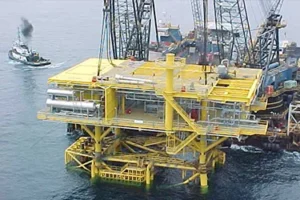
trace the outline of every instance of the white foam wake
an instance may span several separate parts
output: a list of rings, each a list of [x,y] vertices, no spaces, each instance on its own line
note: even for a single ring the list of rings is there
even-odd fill
[[[263,153],[263,150],[259,148],[248,145],[246,146],[241,146],[234,144],[232,144],[230,148],[234,150],[239,150],[250,153]]]

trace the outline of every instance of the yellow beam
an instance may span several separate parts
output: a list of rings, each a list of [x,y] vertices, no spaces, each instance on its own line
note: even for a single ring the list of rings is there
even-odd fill
[[[94,140],[95,138],[95,134],[85,125],[81,125],[81,128],[87,132]]]
[[[166,70],[166,87],[165,92],[166,90],[167,95],[171,95],[171,94],[173,91],[173,68],[171,68],[174,63],[174,54],[167,54],[167,61],[166,63],[168,68]],[[165,127],[167,131],[172,131],[173,123],[173,109],[172,105],[168,102],[166,102],[165,107]]]
[[[196,132],[192,132],[194,133],[191,133],[188,137],[183,140],[179,140],[182,141],[177,145],[171,147],[167,145],[166,153],[167,152],[169,154],[175,155],[179,153],[182,149],[191,144],[192,140],[193,142],[195,138],[196,138],[198,134]],[[175,136],[171,135],[167,137],[171,137],[175,138],[173,137]]]
[[[207,119],[207,110],[208,102],[206,101],[202,101],[201,104],[201,118],[200,116],[201,121],[206,121]]]
[[[165,92],[163,95],[168,104],[170,104],[177,112],[186,122],[193,130],[193,132],[197,133],[198,135],[205,134],[203,127],[200,127],[192,121],[192,120],[188,115],[182,108],[175,100],[172,96],[168,96]]]
[[[121,142],[122,145],[126,148],[132,153],[136,153],[137,152],[124,142]]]
[[[90,172],[90,168],[89,170],[85,165],[82,164],[84,163],[82,163],[74,156],[70,153],[68,154],[78,165],[79,163],[79,166]]]
[[[199,147],[197,143],[196,144],[195,140],[194,140],[188,144],[188,147],[195,151],[199,151]],[[181,140],[177,137],[175,135],[172,137],[174,137],[176,141],[181,142],[183,141]]]
[[[224,95],[218,94],[219,95],[211,94],[209,95],[208,96],[208,100],[212,100],[224,102],[238,102],[247,103],[248,106],[250,104],[249,99],[245,97],[233,96]]]
[[[95,126],[95,152],[96,154],[99,153],[97,154],[101,153],[101,127],[99,126]]]
[[[192,92],[173,92],[172,95],[173,97],[178,98],[185,98],[196,99],[198,100],[206,97],[205,94],[203,94]]]
[[[121,113],[124,114],[125,114],[126,104],[125,106],[126,98],[125,100],[125,95],[122,95],[121,98]]]
[[[80,156],[85,157],[93,158],[94,156],[82,153],[70,150],[68,150],[65,152],[71,153],[71,154]]]
[[[99,139],[99,141],[100,141],[109,134],[112,130],[111,126],[110,128],[109,128],[102,133]]]
[[[214,142],[206,147],[205,150],[205,152],[207,152],[211,150],[213,148],[219,145],[228,139],[229,138],[224,137],[226,138],[222,138],[218,140],[215,142]]]
[[[154,153],[165,154],[165,153],[157,151],[147,147],[137,144],[131,141],[126,140],[125,142],[128,144],[144,150]]]
[[[110,155],[117,152],[115,151],[116,149],[120,144],[120,139],[116,139],[105,151],[105,153]]]
[[[149,142],[144,144],[145,147],[156,145],[161,144],[166,142],[166,138],[162,138],[161,140],[155,141],[149,141]]]
[[[199,158],[200,170],[200,186],[203,187],[207,187],[208,183],[208,179],[206,170],[206,156],[205,151],[207,144],[207,140],[206,136],[201,136],[200,145],[200,154]],[[203,169],[204,167],[205,169]]]
[[[167,157],[165,160],[165,157],[153,157],[149,156],[149,159],[147,156],[143,157],[134,156],[134,155],[129,157],[123,156],[108,156],[103,158],[103,160],[108,161],[116,162],[127,163],[138,164],[139,160],[143,158],[144,158],[144,164],[148,164],[153,161],[153,165],[156,167],[161,167],[178,169],[195,171],[196,169],[193,165],[186,162],[178,163],[175,161],[177,160],[171,157]]]
[[[105,89],[105,120],[108,121],[115,116],[116,108],[117,104],[116,99],[116,94],[115,89],[109,87]]]
[[[219,90],[225,90],[223,89],[227,90],[231,90],[232,91],[237,90],[239,91],[248,93],[249,92],[249,88],[248,86],[246,87],[237,86],[237,87],[231,85],[231,86],[226,87],[218,86],[214,86],[214,89]],[[253,85],[252,86],[253,88]]]
[[[250,98],[251,98],[252,95],[255,94],[256,89],[257,91],[258,84],[258,80],[256,79],[252,85],[250,89],[247,97]]]
[[[104,122],[100,120],[88,119],[88,118],[68,117],[60,116],[44,113],[41,113],[42,117],[38,119],[53,121],[57,121],[78,124],[82,124],[98,126],[115,126],[119,128],[129,128],[137,130],[143,129],[148,130],[155,131],[153,130],[160,131],[167,131],[163,123],[146,123],[147,121],[141,124],[134,123],[133,119],[131,123],[125,118],[123,122],[121,117],[116,120],[112,120],[108,122]],[[229,127],[225,125],[221,125],[217,126],[224,131],[213,131],[212,134],[217,134],[224,135],[230,137],[232,136],[235,137],[239,135],[265,135],[266,133],[267,124],[261,124],[256,126],[248,127]],[[172,128],[174,131],[178,131],[193,132],[194,130],[192,127],[181,125],[174,124]],[[206,128],[206,126],[200,126],[201,131],[204,131]]]

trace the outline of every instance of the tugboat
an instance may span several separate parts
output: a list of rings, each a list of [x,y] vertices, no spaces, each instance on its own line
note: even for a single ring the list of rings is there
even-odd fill
[[[49,59],[44,59],[44,58],[39,56],[39,53],[35,52],[37,51],[31,50],[28,47],[28,46],[23,43],[20,38],[20,32],[18,28],[18,39],[13,45],[11,50],[9,50],[8,55],[11,60],[13,60],[17,61],[26,65],[35,66],[35,67],[48,65],[51,64],[51,63]]]

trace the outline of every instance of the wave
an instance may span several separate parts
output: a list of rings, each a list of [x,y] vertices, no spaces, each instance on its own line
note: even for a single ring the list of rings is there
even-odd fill
[[[284,156],[284,158],[285,160],[292,159],[295,161],[300,162],[300,152],[292,151],[293,152],[284,150],[283,152]]]
[[[22,67],[22,69],[27,70],[32,70],[49,69],[59,68],[62,67],[65,63],[66,62],[54,63],[53,63],[49,65],[41,66],[37,67],[26,65],[17,61],[11,60],[10,61],[9,59],[8,64],[13,65],[16,67]],[[14,70],[19,70],[15,68]]]
[[[246,146],[241,146],[234,144],[232,144],[230,148],[233,150],[239,150],[249,153],[263,153],[263,150],[259,148],[248,145]]]
[[[27,66],[28,68],[33,69],[51,69],[58,68],[62,66],[64,66],[62,65],[66,62],[60,62],[62,63],[51,64],[49,65],[36,67],[32,66]]]

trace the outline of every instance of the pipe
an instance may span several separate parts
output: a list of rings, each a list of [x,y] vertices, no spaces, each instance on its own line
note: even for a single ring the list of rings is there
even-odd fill
[[[54,89],[49,89],[48,88],[47,93],[51,95],[66,96],[73,96],[75,92],[73,91],[68,90]]]
[[[95,111],[96,109],[96,104],[94,102],[90,102],[72,101],[67,101],[57,100],[47,99],[46,103],[50,108],[50,106],[54,108],[69,109],[82,109],[90,111]]]
[[[128,80],[141,82],[146,83],[155,83],[151,80],[145,79],[136,78],[126,77],[116,74],[115,77],[117,79]]]

